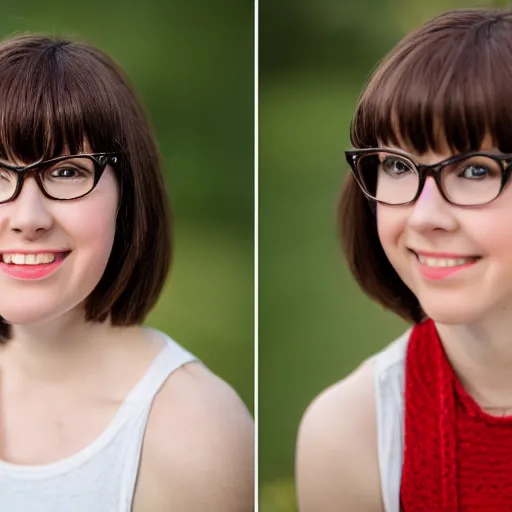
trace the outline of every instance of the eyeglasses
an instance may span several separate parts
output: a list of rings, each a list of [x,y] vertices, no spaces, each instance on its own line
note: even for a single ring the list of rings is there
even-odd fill
[[[511,172],[512,156],[485,152],[473,152],[456,155],[432,165],[421,165],[413,161],[412,157],[399,150],[374,148],[345,151],[345,155],[354,176],[362,191],[368,199],[387,205],[405,205],[414,203],[421,194],[427,178],[430,176],[434,179],[440,193],[448,203],[459,206],[475,206],[487,204],[498,197],[509,180]]]
[[[57,200],[71,200],[80,198],[87,195],[95,188],[107,166],[118,162],[119,153],[97,153],[89,154],[67,155],[35,163],[28,166],[15,166],[0,162],[0,204],[13,201],[19,196],[25,179],[28,175],[33,174],[41,191],[47,198]]]

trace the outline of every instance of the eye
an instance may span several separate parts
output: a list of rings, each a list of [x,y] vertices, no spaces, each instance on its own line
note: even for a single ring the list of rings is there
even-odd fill
[[[492,172],[489,169],[483,166],[471,165],[461,170],[460,176],[464,178],[471,179],[483,179]]]
[[[64,179],[69,179],[86,177],[88,173],[84,170],[79,168],[67,166],[65,167],[55,168],[50,171],[49,175],[51,178]]]
[[[400,176],[406,173],[414,172],[410,164],[401,159],[393,157],[388,156],[383,159],[380,164],[382,169],[388,174],[392,176]]]
[[[59,168],[61,169],[56,169],[51,172],[51,176],[53,177],[60,178],[68,178],[75,177],[77,174],[76,170],[71,168]]]

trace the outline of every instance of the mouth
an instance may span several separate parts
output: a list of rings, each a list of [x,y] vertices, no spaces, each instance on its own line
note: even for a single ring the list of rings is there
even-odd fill
[[[50,264],[64,260],[72,251],[59,251],[57,252],[22,253],[15,253],[13,252],[1,254],[1,262],[9,266],[37,266]]]
[[[452,268],[465,266],[473,264],[482,258],[481,257],[472,255],[468,256],[459,255],[455,255],[424,253],[418,253],[410,249],[408,250],[415,255],[420,264],[430,268]]]

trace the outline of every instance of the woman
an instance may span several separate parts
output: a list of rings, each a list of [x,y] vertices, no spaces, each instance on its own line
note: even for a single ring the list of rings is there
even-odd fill
[[[139,511],[239,511],[252,509],[252,423],[248,413],[232,389],[201,365],[195,357],[163,333],[141,325],[161,292],[170,264],[170,219],[156,145],[141,105],[121,69],[106,55],[87,44],[27,34],[0,43],[0,334],[2,344],[0,350],[0,509],[9,511],[96,512]]]
[[[400,338],[361,365],[353,373],[321,394],[305,413],[299,432],[297,470],[301,511],[479,511],[512,510],[512,231],[509,220],[512,214],[512,189],[509,184],[512,160],[512,10],[475,9],[448,12],[432,20],[402,40],[377,68],[359,99],[351,127],[353,149],[345,154],[352,170],[340,201],[339,216],[343,245],[352,272],[363,290],[378,302],[414,325]]]

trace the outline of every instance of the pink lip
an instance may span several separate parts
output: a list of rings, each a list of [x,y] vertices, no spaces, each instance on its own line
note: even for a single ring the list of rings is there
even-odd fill
[[[0,271],[13,278],[23,280],[35,280],[42,279],[50,275],[58,269],[69,253],[58,253],[56,257],[55,261],[51,263],[46,263],[34,265],[25,265],[7,264],[0,260]]]
[[[424,278],[431,280],[441,280],[446,278],[458,272],[468,268],[474,265],[479,260],[473,260],[461,265],[459,265],[452,267],[430,267],[423,264],[415,257],[418,266],[419,272]]]

